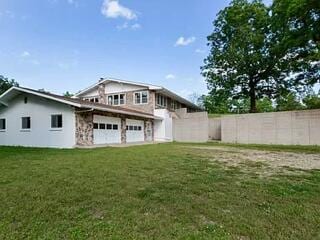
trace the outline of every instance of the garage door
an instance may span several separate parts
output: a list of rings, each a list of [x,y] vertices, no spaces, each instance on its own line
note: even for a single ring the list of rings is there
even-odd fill
[[[144,140],[144,121],[128,119],[126,121],[126,139],[128,143],[133,142],[143,142]]]
[[[93,118],[94,126],[94,144],[114,144],[121,143],[121,119],[119,118],[108,117],[96,115],[94,115],[94,120]]]

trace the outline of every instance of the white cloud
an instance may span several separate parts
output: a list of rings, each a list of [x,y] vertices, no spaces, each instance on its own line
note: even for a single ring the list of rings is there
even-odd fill
[[[136,23],[132,25],[131,28],[133,30],[137,30],[141,28],[141,25],[137,23]]]
[[[132,10],[128,8],[121,5],[118,0],[104,0],[101,10],[102,14],[106,17],[109,18],[117,18],[121,17],[126,19],[129,20],[137,19],[137,17],[136,13]]]
[[[123,23],[122,25],[118,25],[117,28],[119,30],[127,29],[129,26],[127,22]]]
[[[185,38],[183,37],[179,37],[176,42],[175,45],[176,46],[186,46],[191,44],[196,41],[196,38],[194,37]]]
[[[177,77],[173,74],[168,74],[168,76],[167,74],[165,78],[168,80],[170,79],[174,79]]]
[[[26,58],[30,56],[31,54],[27,51],[23,51],[21,55],[21,57]]]
[[[133,30],[137,30],[141,28],[141,25],[137,23],[131,25],[127,22],[123,23],[122,25],[118,25],[117,28],[119,30],[129,29]]]
[[[199,54],[204,54],[206,51],[202,49],[199,49],[199,48],[194,51]]]

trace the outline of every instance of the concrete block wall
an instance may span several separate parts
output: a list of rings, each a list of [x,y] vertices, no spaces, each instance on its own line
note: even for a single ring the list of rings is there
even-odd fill
[[[305,111],[296,111],[272,113],[250,114],[227,116],[222,118],[221,122],[221,127],[222,141],[232,143],[257,144],[269,144],[292,145],[320,145],[320,110],[307,110]]]
[[[207,142],[208,140],[209,122],[207,112],[203,112],[187,113],[186,109],[180,109],[176,111],[177,118],[173,118],[173,140],[180,142]]]
[[[219,118],[212,118],[210,119],[209,120],[209,139],[212,140],[221,140],[221,119]]]

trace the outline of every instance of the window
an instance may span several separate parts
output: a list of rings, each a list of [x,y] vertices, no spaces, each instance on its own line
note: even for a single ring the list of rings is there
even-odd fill
[[[117,94],[113,95],[109,95],[108,98],[108,104],[111,105],[124,105],[125,103],[125,94]]]
[[[107,124],[107,130],[111,130],[112,128],[112,124]]]
[[[141,131],[142,129],[142,127],[140,126],[138,126],[138,131]]]
[[[99,98],[98,97],[95,97],[91,98],[85,98],[82,100],[88,101],[94,103],[99,103]]]
[[[126,129],[127,130],[129,130],[129,126],[127,124]]]
[[[6,128],[6,119],[0,119],[0,130],[5,130]]]
[[[118,125],[116,124],[113,125],[113,130],[118,130]]]
[[[29,117],[22,117],[22,129],[30,129],[31,127],[31,118]]]
[[[133,130],[133,126],[129,126],[129,130],[132,131]]]
[[[140,92],[136,92],[134,95],[135,104],[144,104],[148,103],[148,93],[147,91],[144,91]]]
[[[28,102],[28,97],[25,97],[24,99],[24,103],[27,104]]]
[[[99,124],[98,123],[94,123],[93,126],[94,129],[98,129],[99,128]]]
[[[61,114],[59,115],[51,115],[51,128],[62,128],[63,123],[62,122],[62,116]]]
[[[166,107],[167,105],[167,97],[164,96],[160,94],[157,94],[156,101],[157,101],[157,105],[162,107]]]
[[[138,126],[134,126],[134,131],[137,131],[138,130]]]
[[[104,124],[100,123],[99,125],[99,129],[106,129],[106,124]]]

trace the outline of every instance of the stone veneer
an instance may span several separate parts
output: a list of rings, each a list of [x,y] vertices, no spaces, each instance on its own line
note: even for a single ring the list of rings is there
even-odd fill
[[[147,143],[148,142],[154,141],[154,121],[152,120],[145,120],[144,123],[144,139]]]
[[[96,115],[111,117],[121,118],[121,127],[120,125],[121,133],[121,143],[124,144],[126,143],[126,119],[143,120],[144,122],[144,135],[145,141],[149,142],[154,141],[154,125],[152,119],[147,119],[133,116],[129,115],[120,114],[105,112],[98,111],[90,112],[80,111],[76,113],[76,141],[77,145],[82,146],[90,146],[94,144],[93,123],[93,116]]]
[[[80,146],[88,146],[93,145],[93,137],[94,139],[93,132],[93,113],[91,112],[79,112],[77,113],[76,114],[76,144]]]
[[[107,101],[105,93],[105,85],[106,84],[102,83],[98,85],[98,91],[99,99],[99,103],[106,104],[107,104]]]

